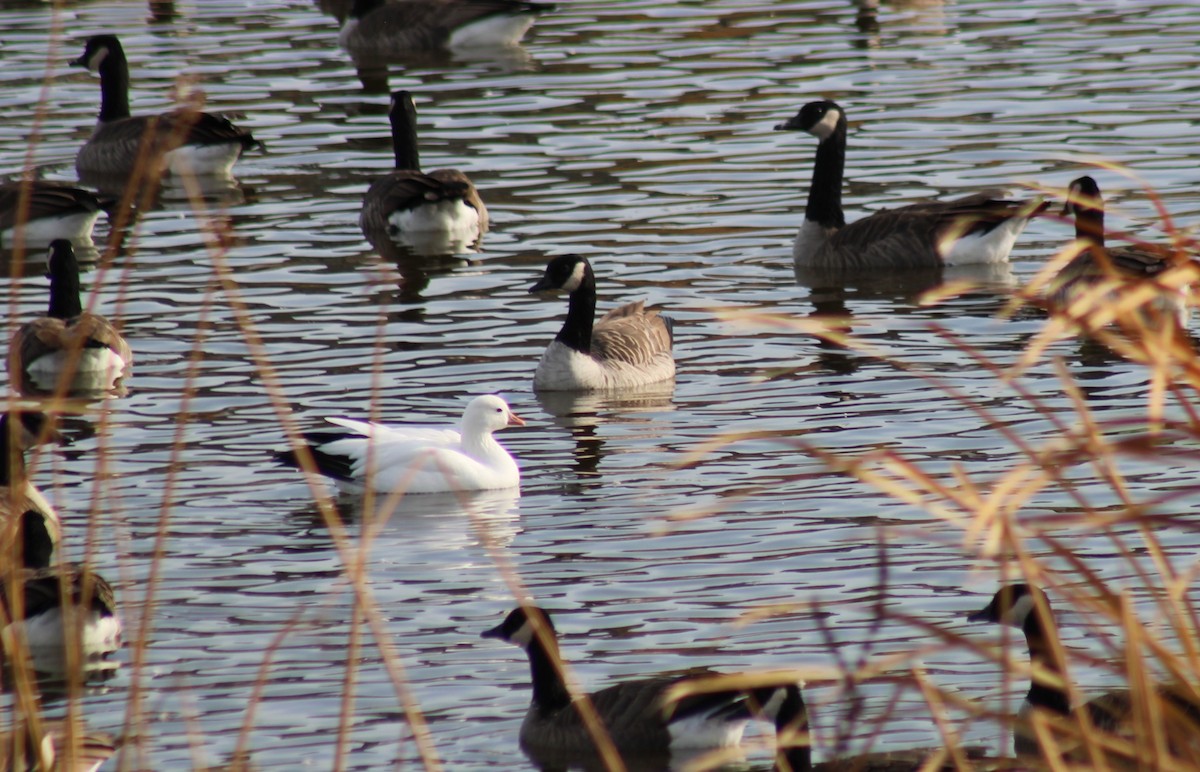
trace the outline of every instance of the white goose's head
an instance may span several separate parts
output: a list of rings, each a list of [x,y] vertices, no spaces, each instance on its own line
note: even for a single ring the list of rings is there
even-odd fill
[[[469,403],[464,413],[462,421],[462,429],[464,434],[492,433],[510,426],[525,426],[525,421],[515,414],[501,397],[494,395],[484,395],[475,398]]]

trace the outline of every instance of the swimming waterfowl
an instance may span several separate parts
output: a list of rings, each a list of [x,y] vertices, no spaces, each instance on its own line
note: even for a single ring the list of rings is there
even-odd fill
[[[539,14],[552,10],[554,5],[516,0],[402,0],[395,2],[384,0],[356,0],[339,34],[339,43],[354,56],[395,57],[408,53],[440,49],[463,50],[516,46]]]
[[[129,73],[126,57],[117,36],[105,34],[88,38],[83,55],[70,63],[100,74],[102,99],[98,123],[91,136],[76,156],[76,169],[82,175],[126,175],[137,171],[154,175],[165,169],[172,174],[228,175],[234,163],[244,151],[260,145],[249,132],[239,128],[225,118],[192,109],[179,109],[158,115],[131,116],[129,106]]]
[[[1133,731],[1137,706],[1129,690],[1110,691],[1076,708],[1071,708],[1064,678],[1064,668],[1051,643],[1051,631],[1054,621],[1049,600],[1042,590],[1032,585],[1020,583],[1002,587],[985,608],[968,616],[968,621],[984,621],[1012,626],[1024,631],[1032,666],[1049,677],[1035,676],[1018,715],[1014,736],[1016,752],[1021,755],[1039,754],[1039,745],[1030,725],[1033,713],[1039,710],[1058,716],[1085,719],[1095,728],[1107,734],[1125,736]],[[1200,761],[1200,748],[1194,744],[1200,737],[1200,700],[1186,688],[1160,687],[1158,693],[1162,716],[1160,728],[1175,754],[1187,751],[1192,762]]]
[[[738,744],[752,713],[746,692],[736,689],[687,697],[668,708],[664,699],[671,688],[690,676],[666,676],[619,683],[587,696],[616,749],[624,754],[656,754],[687,749],[730,747]],[[532,675],[532,700],[519,732],[519,744],[533,757],[594,752],[594,744],[557,666],[558,646],[553,622],[546,611],[530,605],[513,609],[499,626],[482,632],[482,636],[514,643],[527,651]],[[534,614],[543,622],[542,635],[535,632]]]
[[[16,538],[23,516],[32,513],[46,521],[44,527],[52,549],[59,536],[61,525],[57,512],[27,476],[24,451],[39,441],[52,441],[58,439],[58,435],[46,426],[46,415],[36,412],[12,411],[0,414],[0,550],[19,543]]]
[[[424,174],[420,170],[416,125],[416,111],[410,92],[398,91],[392,94],[390,114],[396,169],[373,182],[365,195],[359,225],[370,240],[380,233],[404,234],[434,232],[445,233],[451,242],[474,243],[488,227],[488,211],[474,185],[464,173],[455,169],[437,169]]]
[[[44,416],[31,413],[6,413],[0,417],[0,550],[6,570],[0,573],[0,618],[7,622],[0,631],[0,647],[8,657],[16,650],[15,637],[22,635],[36,671],[56,671],[61,668],[67,643],[65,621],[73,617],[79,626],[81,651],[86,657],[85,666],[107,655],[119,647],[121,624],[116,616],[111,585],[93,571],[68,564],[60,567],[53,559],[61,528],[59,517],[25,475],[24,449],[44,432]],[[8,590],[19,585],[21,602],[17,605]],[[6,567],[18,566],[15,577]],[[69,589],[69,598],[64,601],[63,588]],[[65,602],[73,608],[64,614]]]
[[[595,277],[590,263],[578,254],[553,257],[541,278],[528,292],[565,291],[569,293],[568,313],[560,332],[541,357],[534,375],[534,389],[544,391],[584,391],[641,387],[673,380],[676,368],[672,352],[673,336],[673,320],[654,311],[645,310],[643,301],[632,302],[611,310],[599,320],[595,320],[596,294]]]
[[[1004,262],[1030,217],[1046,208],[1047,203],[1004,200],[987,191],[944,202],[927,202],[877,211],[848,225],[845,221],[841,202],[847,130],[847,120],[843,108],[831,100],[806,103],[793,118],[777,126],[775,130],[804,131],[819,139],[803,224],[792,246],[796,267],[821,271],[867,271],[877,269],[928,269],[947,265],[988,264]]]
[[[80,295],[79,266],[70,241],[59,239],[51,243],[48,260],[48,274],[50,278],[50,301],[47,315],[26,323],[19,328],[10,345],[8,363],[10,374],[27,374],[40,386],[52,386],[63,371],[74,372],[73,384],[85,382],[89,385],[110,386],[133,363],[129,345],[114,326],[102,316],[84,311]]]
[[[1081,176],[1070,184],[1062,215],[1075,215],[1076,240],[1081,250],[1059,273],[1051,297],[1053,303],[1065,307],[1080,295],[1106,282],[1126,284],[1142,281],[1152,281],[1172,266],[1178,258],[1172,249],[1152,244],[1129,245],[1115,248],[1106,246],[1103,201],[1098,184],[1092,176]],[[1146,304],[1144,318],[1156,326],[1161,319],[1185,328],[1190,317],[1190,287],[1186,285],[1178,288],[1157,287],[1153,300]]]
[[[94,224],[103,209],[101,201],[89,191],[60,183],[41,180],[27,180],[0,184],[0,248],[13,249],[20,231],[25,249],[43,249],[56,239],[65,239],[80,245],[90,244]]]
[[[317,472],[354,488],[370,487],[372,491],[384,493],[396,492],[417,494],[510,488],[519,486],[519,468],[512,456],[493,438],[493,432],[512,426],[522,426],[526,423],[497,395],[486,395],[473,398],[465,409],[459,430],[434,426],[384,425],[339,418],[325,419],[344,430],[320,430],[303,435]],[[289,450],[277,453],[276,458],[284,465],[305,469],[307,455]]]

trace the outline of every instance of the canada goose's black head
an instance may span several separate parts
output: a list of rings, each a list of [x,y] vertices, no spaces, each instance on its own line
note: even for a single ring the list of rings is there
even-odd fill
[[[846,120],[843,109],[833,101],[823,100],[807,103],[799,110],[797,114],[782,124],[776,125],[775,130],[805,131],[823,141],[835,133],[839,128],[844,129]]]
[[[1097,183],[1091,176],[1083,176],[1072,181],[1068,189],[1067,196],[1062,212],[1063,216],[1092,212],[1102,209],[1101,193]]]
[[[547,266],[542,278],[530,288],[529,292],[558,291],[573,292],[581,286],[590,278],[594,282],[591,266],[586,259],[581,256],[572,254],[558,256],[552,259]]]
[[[1008,625],[1024,630],[1027,621],[1036,611],[1038,599],[1049,608],[1049,602],[1044,593],[1038,588],[1023,584],[1014,584],[1000,588],[986,608],[967,616],[968,621],[984,621]]]
[[[110,57],[124,57],[123,49],[117,37],[113,35],[97,35],[88,39],[86,43],[84,53],[78,58],[69,62],[73,66],[81,66],[92,72],[99,72],[102,63]]]
[[[526,649],[534,639],[535,635],[534,626],[530,619],[530,614],[539,614],[552,636],[555,631],[549,613],[537,607],[519,607],[510,612],[501,624],[481,633],[482,638],[494,638],[516,644]]]

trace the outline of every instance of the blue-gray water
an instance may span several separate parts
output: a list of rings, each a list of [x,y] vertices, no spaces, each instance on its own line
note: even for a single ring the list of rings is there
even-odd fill
[[[1184,226],[1200,219],[1200,10],[1168,1],[881,3],[876,12],[845,1],[565,2],[534,26],[520,53],[405,64],[361,76],[338,45],[334,12],[310,3],[179,2],[165,21],[136,1],[0,6],[0,174],[19,174],[29,154],[51,179],[74,180],[73,158],[93,123],[100,92],[95,76],[66,66],[87,34],[118,31],[131,61],[134,112],[166,109],[176,76],[196,77],[211,110],[236,114],[269,148],[235,167],[241,190],[225,211],[235,237],[227,263],[296,418],[307,428],[327,414],[366,414],[373,402],[382,420],[456,420],[468,395],[502,391],[529,425],[499,435],[524,467],[520,500],[488,497],[471,513],[443,500],[394,515],[373,541],[368,582],[442,760],[450,769],[523,768],[515,734],[528,699],[526,663],[518,649],[477,637],[513,605],[510,589],[482,542],[485,529],[533,596],[558,613],[566,653],[588,685],[690,666],[829,668],[857,657],[881,590],[893,608],[990,642],[997,633],[961,622],[996,588],[997,564],[973,560],[958,527],[825,467],[789,439],[848,454],[889,447],[937,475],[960,469],[984,488],[1022,458],[1008,439],[913,371],[782,328],[728,321],[722,313],[742,309],[802,318],[817,312],[851,314],[853,332],[887,355],[936,374],[1034,446],[1051,440],[1059,429],[932,327],[937,324],[1003,366],[1015,362],[1044,323],[1034,314],[997,319],[1010,285],[1028,280],[1072,231],[1053,220],[1031,224],[1015,250],[1010,276],[937,306],[917,305],[913,288],[817,289],[797,285],[789,261],[814,149],[811,137],[771,129],[811,98],[837,98],[851,117],[846,204],[851,219],[880,206],[1000,185],[1064,186],[1096,157],[1131,166]],[[65,512],[78,556],[89,517],[100,526],[102,571],[118,582],[130,637],[149,613],[146,768],[174,769],[229,760],[263,660],[271,662],[250,745],[258,768],[329,768],[342,701],[351,601],[338,557],[301,476],[269,462],[283,434],[227,296],[218,290],[202,218],[178,200],[143,217],[99,292],[99,309],[122,320],[137,357],[129,395],[100,405],[111,430],[41,459],[34,476]],[[529,386],[538,354],[556,332],[566,303],[527,295],[549,254],[586,253],[598,271],[602,306],[644,297],[676,318],[679,375],[673,397],[560,405],[537,399]],[[460,167],[479,185],[495,223],[479,253],[434,264],[382,262],[356,226],[364,188],[392,163],[386,115],[389,88],[415,93],[425,167]],[[1049,358],[1058,356],[1085,385],[1089,404],[1104,420],[1145,414],[1145,371],[1062,340],[1020,382],[1068,423],[1071,410]],[[418,758],[374,643],[365,635],[358,661],[348,767],[374,770]],[[922,657],[935,684],[983,699],[998,694],[997,669],[961,649]],[[1146,591],[1106,536],[1065,525],[1054,529],[1102,579],[1134,589],[1148,618]],[[1196,464],[1179,460],[1122,466],[1132,499],[1147,500],[1192,489]],[[1115,227],[1154,237],[1155,208],[1133,180],[1099,170]],[[126,649],[118,677],[83,698],[90,726],[120,730],[133,674]],[[881,748],[936,743],[937,734],[910,690],[881,740]],[[844,702],[830,683],[809,684],[822,757],[833,743]],[[46,287],[32,264],[10,294],[18,321],[42,311]],[[932,642],[918,629],[891,623],[873,636],[877,655],[908,651]],[[1180,570],[1192,567],[1200,536],[1177,526],[1157,531]],[[1117,508],[1112,490],[1084,463],[1069,472],[1092,507]],[[768,604],[820,601],[826,607],[735,627],[739,613]],[[143,602],[163,505],[169,505],[161,583],[153,608]],[[1078,502],[1050,486],[1022,514],[1030,520],[1078,511]],[[681,469],[676,462],[727,431],[756,433]],[[882,713],[893,686],[864,685],[867,711]],[[1067,644],[1088,647],[1079,617],[1065,615]],[[976,723],[965,735],[1001,746],[996,727]],[[1184,496],[1159,511],[1189,516],[1195,506]],[[881,580],[880,534],[891,558]]]

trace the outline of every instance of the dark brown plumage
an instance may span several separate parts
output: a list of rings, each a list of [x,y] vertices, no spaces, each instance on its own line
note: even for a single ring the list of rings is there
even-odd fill
[[[19,328],[10,345],[8,363],[10,374],[18,377],[29,375],[42,386],[53,382],[63,371],[72,372],[71,382],[81,379],[102,381],[110,385],[132,365],[132,355],[129,345],[114,326],[102,316],[83,310],[80,294],[79,266],[70,242],[56,239],[51,245],[48,263],[50,282],[50,298],[47,316],[36,319]]]
[[[1187,262],[1188,258],[1167,247],[1147,243],[1114,247],[1106,246],[1103,199],[1097,183],[1091,176],[1084,176],[1072,181],[1062,214],[1075,216],[1076,241],[1081,251],[1060,271],[1051,292],[1052,303],[1065,307],[1081,295],[1095,289],[1107,282],[1111,289],[1154,280],[1173,265]],[[1142,319],[1154,327],[1165,321],[1185,328],[1190,317],[1190,284],[1178,288],[1155,284],[1153,299],[1143,307]]]
[[[356,0],[339,36],[339,41],[353,56],[391,58],[408,53],[451,48],[484,48],[516,45],[539,14],[552,10],[553,5],[517,0],[398,0],[392,3],[381,0]]]
[[[488,212],[474,185],[464,173],[455,169],[437,169],[424,174],[420,169],[416,127],[416,110],[410,92],[398,91],[393,94],[389,113],[396,169],[373,182],[365,195],[359,224],[369,239],[433,232],[446,233],[449,243],[459,242],[460,249],[475,243],[488,227]]]
[[[1029,218],[1047,208],[1046,202],[1024,202],[1001,199],[993,192],[976,193],[956,200],[928,202],[878,211],[847,225],[841,203],[847,129],[845,113],[835,102],[824,100],[805,104],[796,115],[775,129],[808,132],[819,139],[803,224],[793,244],[793,257],[797,268],[813,271],[851,273],[883,269],[906,270],[935,269],[948,264],[988,264],[1004,262]]]
[[[128,98],[129,80],[128,63],[118,38],[113,35],[97,35],[88,39],[84,53],[70,63],[100,73],[102,99],[98,123],[89,139],[77,154],[76,169],[82,175],[125,175],[136,171],[153,174],[166,170],[174,174],[225,175],[244,151],[260,145],[250,133],[237,127],[226,118],[192,109],[180,109],[157,115],[131,117]]]

